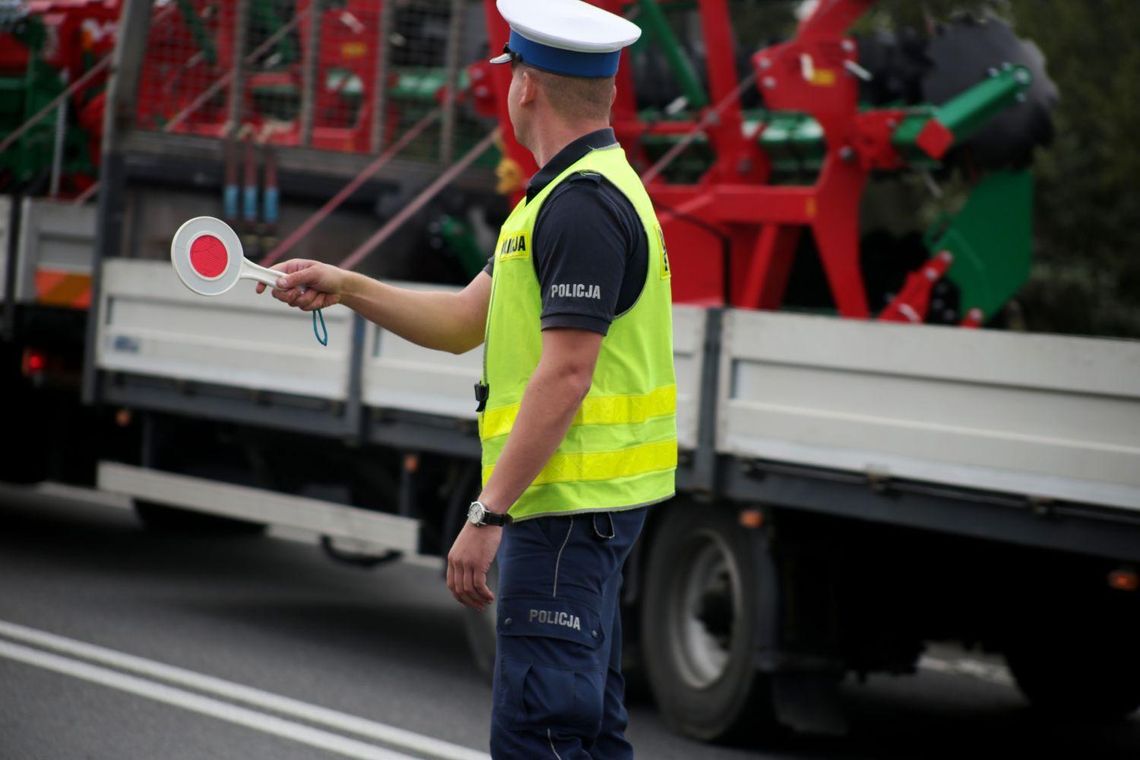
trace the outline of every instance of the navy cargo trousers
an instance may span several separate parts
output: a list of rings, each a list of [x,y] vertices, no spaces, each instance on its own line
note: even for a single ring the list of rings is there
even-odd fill
[[[546,758],[565,760],[620,760],[634,756],[624,734],[628,719],[624,704],[624,682],[621,672],[621,624],[619,607],[623,565],[644,525],[646,508],[633,510],[535,518],[505,527],[498,556],[499,568],[496,665],[494,674],[491,749],[494,760]]]

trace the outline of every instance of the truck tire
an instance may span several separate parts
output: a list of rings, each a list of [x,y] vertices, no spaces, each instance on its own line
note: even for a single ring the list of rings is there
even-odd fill
[[[185,510],[147,501],[136,500],[133,506],[137,518],[146,529],[158,533],[172,534],[177,533],[216,536],[253,536],[265,534],[268,526],[265,524]]]
[[[642,652],[651,692],[668,725],[680,733],[704,741],[729,741],[772,737],[779,731],[772,702],[770,679],[756,670],[752,659],[758,600],[754,538],[736,523],[733,512],[710,505],[679,503],[669,507],[650,544],[641,619]]]

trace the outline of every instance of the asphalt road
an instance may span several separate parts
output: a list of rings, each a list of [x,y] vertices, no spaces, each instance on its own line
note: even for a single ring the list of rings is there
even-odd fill
[[[486,750],[490,689],[466,657],[461,610],[450,600],[435,569],[403,563],[368,572],[331,563],[314,545],[272,538],[211,539],[147,534],[129,512],[80,496],[0,487],[0,760],[90,758],[102,760],[230,758],[287,760],[306,758],[477,758]],[[663,760],[697,758],[927,758],[1015,752],[1017,757],[1140,758],[1140,717],[1109,727],[1037,721],[1025,706],[999,661],[941,647],[928,653],[918,676],[845,683],[843,695],[853,730],[847,738],[794,738],[774,748],[709,747],[671,735],[647,701],[632,703],[630,734],[640,757]]]

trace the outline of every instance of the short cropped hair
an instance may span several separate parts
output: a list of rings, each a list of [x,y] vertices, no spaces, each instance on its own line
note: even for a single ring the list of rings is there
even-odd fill
[[[595,121],[608,120],[610,115],[615,77],[588,78],[567,76],[540,70],[522,63],[522,68],[540,82],[554,110],[563,118],[570,121],[588,120]]]

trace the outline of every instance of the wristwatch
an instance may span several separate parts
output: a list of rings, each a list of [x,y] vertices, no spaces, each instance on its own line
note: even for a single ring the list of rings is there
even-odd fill
[[[512,523],[512,518],[507,514],[500,514],[492,511],[479,501],[473,501],[469,507],[467,521],[476,527],[493,526],[504,526]]]

